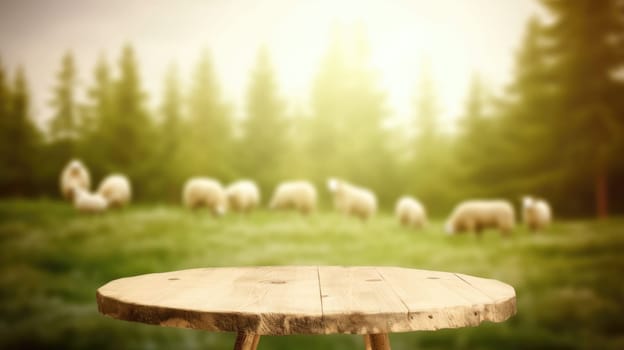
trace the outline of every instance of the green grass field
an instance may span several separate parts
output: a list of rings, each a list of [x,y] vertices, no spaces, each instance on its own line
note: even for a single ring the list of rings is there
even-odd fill
[[[64,348],[159,349],[179,348],[232,349],[234,334],[171,329],[113,320],[98,314],[95,299],[95,289],[109,280],[129,275],[206,266],[269,265],[299,264],[392,265],[458,272],[499,279],[516,287],[519,313],[507,322],[498,324],[486,323],[480,327],[390,335],[394,349],[624,349],[624,220],[558,222],[546,233],[532,235],[519,227],[511,238],[503,238],[495,232],[487,232],[480,240],[472,235],[450,237],[442,233],[442,221],[435,221],[424,231],[416,232],[401,228],[389,214],[381,214],[367,224],[326,212],[304,217],[291,213],[256,212],[248,216],[229,215],[218,220],[203,212],[189,212],[175,206],[138,206],[97,216],[79,215],[67,203],[48,201],[1,201],[0,206],[0,349]],[[263,337],[258,349],[364,349],[361,336],[337,335],[333,336],[303,336]]]

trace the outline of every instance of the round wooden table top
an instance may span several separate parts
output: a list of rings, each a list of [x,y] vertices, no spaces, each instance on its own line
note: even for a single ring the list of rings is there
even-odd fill
[[[249,267],[203,268],[142,275],[114,280],[97,289],[98,311],[113,318],[164,326],[194,328],[212,331],[228,331],[261,335],[313,334],[347,333],[356,334],[372,334],[473,326],[485,321],[502,322],[516,313],[516,300],[514,288],[496,280],[480,278],[462,274],[393,267],[289,266]]]

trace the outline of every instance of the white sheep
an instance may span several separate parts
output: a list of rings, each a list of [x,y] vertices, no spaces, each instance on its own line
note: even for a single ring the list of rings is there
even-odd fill
[[[108,207],[108,202],[105,197],[100,194],[96,193],[91,193],[79,187],[76,187],[73,192],[74,194],[74,201],[73,199],[74,207],[79,211],[85,213],[97,213],[104,212]]]
[[[221,216],[225,214],[227,210],[227,196],[220,182],[214,179],[202,177],[188,179],[184,186],[182,199],[184,204],[187,208],[194,209],[202,207],[206,207],[215,215]]]
[[[317,197],[317,192],[315,187],[308,181],[299,180],[299,181],[282,182],[275,190],[269,205],[270,209],[293,209],[305,214],[310,213],[316,209]]]
[[[448,234],[452,234],[466,231],[480,233],[483,229],[492,228],[498,228],[502,233],[507,234],[512,230],[515,224],[515,216],[513,207],[507,200],[471,200],[463,202],[456,206],[445,226],[445,230]]]
[[[118,174],[114,174],[106,177],[100,184],[96,192],[106,198],[110,207],[122,207],[126,205],[130,202],[132,194],[130,182],[126,176]]]
[[[427,218],[426,211],[424,207],[419,201],[412,197],[408,196],[402,196],[397,202],[395,209],[395,214],[400,223],[405,226],[410,226],[416,228],[422,228],[427,222]]]
[[[327,183],[328,189],[333,195],[335,208],[340,212],[346,215],[352,215],[358,217],[363,220],[366,220],[375,214],[377,210],[377,200],[375,194],[370,190],[350,184],[344,181],[333,178],[330,178]]]
[[[227,196],[229,208],[234,211],[239,212],[249,212],[258,206],[260,202],[260,192],[257,186],[253,181],[247,180],[239,180],[229,185],[225,190]]]
[[[74,195],[74,189],[80,189],[89,191],[91,186],[91,178],[88,170],[80,160],[75,159],[72,160],[66,165],[61,174],[59,183],[62,196],[67,199],[72,200]]]
[[[534,232],[540,230],[544,229],[549,226],[552,220],[552,211],[550,206],[544,199],[537,199],[529,196],[525,196],[522,201],[523,207],[522,215],[523,221],[528,228]]]

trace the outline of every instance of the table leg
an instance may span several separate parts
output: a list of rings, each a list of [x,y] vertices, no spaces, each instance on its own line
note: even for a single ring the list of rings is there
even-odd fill
[[[378,334],[370,334],[364,335],[365,345],[366,350],[390,350],[390,344],[388,334],[384,333]]]
[[[259,340],[260,336],[256,334],[245,333],[240,331],[237,336],[236,341],[234,346],[234,350],[256,350]]]
[[[253,345],[252,343],[252,348],[250,349],[255,350],[256,350],[257,347],[260,339],[260,335],[255,335],[254,338]]]

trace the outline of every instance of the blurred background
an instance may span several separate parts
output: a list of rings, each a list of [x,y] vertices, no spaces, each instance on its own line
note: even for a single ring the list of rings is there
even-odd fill
[[[0,348],[230,348],[233,335],[164,329],[110,320],[97,314],[94,289],[111,279],[134,274],[204,266],[292,264],[335,264],[394,265],[462,272],[500,279],[517,287],[519,314],[505,324],[392,336],[395,349],[476,348],[624,348],[624,279],[624,224],[624,2],[616,0],[327,1],[55,1],[0,1]],[[320,212],[307,218],[262,210],[245,217],[229,216],[216,220],[207,214],[188,213],[179,206],[183,181],[197,175],[213,177],[225,184],[244,177],[258,182],[265,204],[276,184],[288,179],[307,179],[317,184],[322,205]],[[492,231],[479,240],[471,236],[442,237],[442,221],[459,201],[470,198],[505,198],[517,205],[525,193],[549,199],[557,222],[545,233],[534,235],[519,227],[507,241]],[[125,173],[132,182],[134,203],[130,208],[97,216],[81,216],[59,198],[58,179],[63,166],[72,158],[82,159],[96,183],[109,172]],[[366,224],[332,214],[325,182],[332,175],[372,189],[378,196],[381,212]],[[423,201],[433,221],[422,233],[400,228],[391,215],[396,199],[407,193]],[[268,337],[259,348],[362,348],[359,336],[326,337]]]

